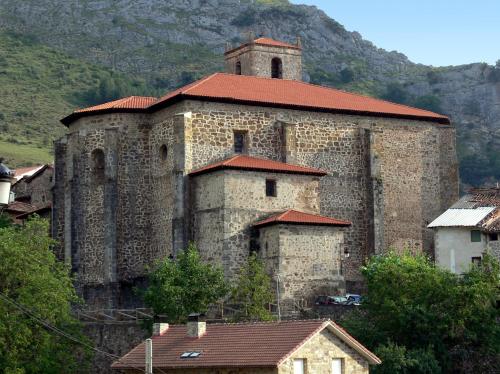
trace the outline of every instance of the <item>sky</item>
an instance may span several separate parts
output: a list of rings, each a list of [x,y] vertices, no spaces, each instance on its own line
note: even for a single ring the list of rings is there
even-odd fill
[[[357,31],[367,40],[373,42],[376,46],[390,51],[396,50],[405,54],[413,62],[436,66],[458,65],[475,62],[486,62],[493,65],[500,57],[500,0],[291,0],[292,3],[299,4],[315,5],[341,24],[349,31]]]

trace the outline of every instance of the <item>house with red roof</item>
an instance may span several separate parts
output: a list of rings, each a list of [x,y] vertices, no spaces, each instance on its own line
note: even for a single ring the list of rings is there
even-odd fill
[[[278,296],[292,300],[311,300],[316,294],[359,290],[363,285],[359,269],[369,255],[393,248],[411,247],[415,251],[433,254],[434,245],[432,231],[427,225],[458,198],[458,178],[454,127],[445,115],[322,86],[303,81],[302,53],[308,44],[264,38],[256,38],[226,49],[224,56],[226,71],[210,75],[158,97],[128,97],[74,111],[61,120],[67,127],[67,134],[55,143],[55,175],[53,213],[55,239],[59,241],[57,255],[72,267],[78,286],[90,307],[97,308],[136,306],[140,303],[129,290],[144,279],[148,267],[159,259],[174,256],[191,241],[195,242],[205,260],[221,266],[230,281],[252,252],[256,252],[264,261]]]
[[[232,324],[209,324],[198,320],[196,316],[185,325],[155,324],[151,345],[152,349],[152,373],[187,374],[233,374],[368,374],[370,366],[381,364],[380,359],[335,323],[329,320],[288,321]],[[112,364],[114,371],[130,374],[144,372],[146,357],[146,342],[143,342]]]

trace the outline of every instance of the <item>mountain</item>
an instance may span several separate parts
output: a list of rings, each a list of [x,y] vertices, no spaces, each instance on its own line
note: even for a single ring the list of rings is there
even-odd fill
[[[449,115],[457,126],[463,185],[489,183],[500,178],[500,113],[500,67],[481,64],[436,68],[413,63],[403,54],[379,49],[356,32],[350,32],[316,7],[291,4],[284,0],[25,0],[2,0],[0,11],[0,30],[14,32],[33,41],[36,47],[47,46],[80,61],[89,69],[109,68],[104,75],[79,82],[83,87],[69,81],[63,101],[82,105],[119,94],[143,92],[154,96],[204,75],[222,69],[222,55],[226,42],[235,45],[247,39],[249,32],[291,42],[300,36],[304,47],[304,80],[358,92],[441,112]],[[50,124],[33,118],[42,134],[53,137],[57,135],[56,126],[60,112],[56,112]],[[77,97],[77,90],[88,93],[83,97]]]

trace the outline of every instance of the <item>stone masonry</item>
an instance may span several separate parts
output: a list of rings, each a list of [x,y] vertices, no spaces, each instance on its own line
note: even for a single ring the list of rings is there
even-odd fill
[[[356,114],[346,114],[256,105],[218,102],[199,99],[183,99],[166,107],[147,113],[119,112],[96,113],[76,119],[68,125],[68,133],[55,144],[55,177],[53,215],[53,235],[61,243],[56,253],[75,271],[77,284],[90,307],[126,307],[140,304],[131,289],[144,281],[147,266],[184,248],[189,240],[195,240],[200,247],[213,243],[203,254],[206,258],[224,258],[232,241],[221,244],[222,236],[235,229],[234,243],[249,248],[248,219],[243,216],[252,210],[270,213],[280,209],[297,208],[351,221],[352,226],[344,230],[344,239],[335,239],[348,256],[341,263],[348,290],[357,290],[362,284],[359,269],[369,255],[394,247],[400,249],[407,246],[433,255],[433,234],[426,226],[458,198],[458,181],[454,126],[429,121]],[[290,188],[286,195],[293,195],[295,186],[301,185],[292,201],[274,207],[262,201],[252,201],[259,206],[238,214],[235,209],[222,232],[215,230],[226,210],[200,206],[217,197],[217,191],[202,191],[203,185],[188,176],[191,171],[234,155],[234,131],[245,133],[247,155],[317,168],[329,173],[318,182],[298,175],[285,177]],[[243,47],[254,51],[267,48],[265,52],[282,59],[284,78],[301,79],[296,72],[287,77],[286,49],[256,45]],[[268,56],[254,54],[248,74],[255,74],[261,62],[269,68]],[[193,220],[193,209],[206,210],[208,221],[204,226]],[[226,174],[237,191],[244,179],[238,180],[238,172]],[[226,272],[233,273],[243,259],[224,264]],[[300,227],[282,228],[291,238]],[[337,271],[340,265],[334,257],[330,270]],[[320,240],[321,234],[305,230],[304,235],[312,235]],[[243,200],[244,194],[238,190],[232,198]],[[227,54],[229,67],[233,54]],[[258,174],[250,174],[244,178],[254,178]],[[291,70],[301,70],[297,63]],[[242,62],[242,75],[247,70]],[[317,196],[308,192],[317,189]],[[206,174],[207,184],[212,176]]]
[[[318,214],[320,206],[319,195],[320,178],[316,176],[233,170],[220,170],[210,173],[191,177],[190,225],[191,231],[189,236],[197,244],[203,259],[222,266],[227,279],[235,279],[252,251],[258,253],[263,260],[268,274],[272,277],[273,285],[279,284],[281,300],[305,299],[312,302],[316,294],[336,294],[345,288],[341,271],[341,262],[343,258],[343,229],[334,227],[295,225],[274,225],[254,229],[253,224],[275,213],[281,212],[291,207],[306,212]],[[276,182],[277,190],[276,196],[266,196],[265,181],[270,179]]]
[[[238,74],[263,77],[272,77],[273,59],[281,65],[281,73],[283,79],[302,80],[302,65],[300,40],[298,40],[296,45],[291,45],[286,48],[275,46],[275,47],[259,44],[258,39],[238,47],[225,52],[226,71],[233,74]]]

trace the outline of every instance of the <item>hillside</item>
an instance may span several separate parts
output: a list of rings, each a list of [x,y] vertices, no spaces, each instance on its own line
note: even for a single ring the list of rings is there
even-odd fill
[[[412,63],[401,53],[385,51],[364,40],[359,33],[349,31],[315,7],[289,4],[286,0],[37,0],[3,0],[0,10],[0,28],[17,32],[86,63],[81,62],[83,70],[102,69],[104,76],[114,73],[111,84],[103,76],[81,73],[87,78],[74,81],[69,79],[66,86],[51,87],[62,97],[51,117],[33,118],[33,127],[37,132],[29,138],[38,145],[58,134],[57,121],[61,114],[77,104],[128,93],[142,92],[157,94],[191,81],[205,74],[222,69],[222,55],[226,41],[235,45],[246,39],[248,32],[293,42],[297,36],[301,36],[304,47],[304,79],[316,83],[338,87],[438,111],[450,115],[457,126],[463,181],[467,184],[490,183],[499,178],[500,141],[497,135],[500,130],[500,69],[484,64],[437,68]],[[118,71],[145,81],[120,83],[125,77],[111,71]],[[39,105],[50,107],[48,101],[37,100]],[[42,76],[29,78],[40,81],[46,78]],[[20,62],[30,65],[30,57]],[[95,63],[113,70],[108,70],[96,67]],[[84,99],[77,92],[88,92]],[[39,43],[25,48],[40,48]],[[17,101],[19,106],[24,105],[24,101]],[[34,117],[28,113],[26,119]]]
[[[113,73],[110,69],[84,62],[42,45],[30,38],[4,32],[0,34],[0,152],[9,166],[13,167],[52,161],[51,149],[53,140],[64,133],[64,126],[57,121],[75,108],[91,104],[100,99],[105,99],[108,91],[117,91],[109,93],[109,97],[119,95],[121,91],[144,90],[140,82],[133,82],[121,74]]]

